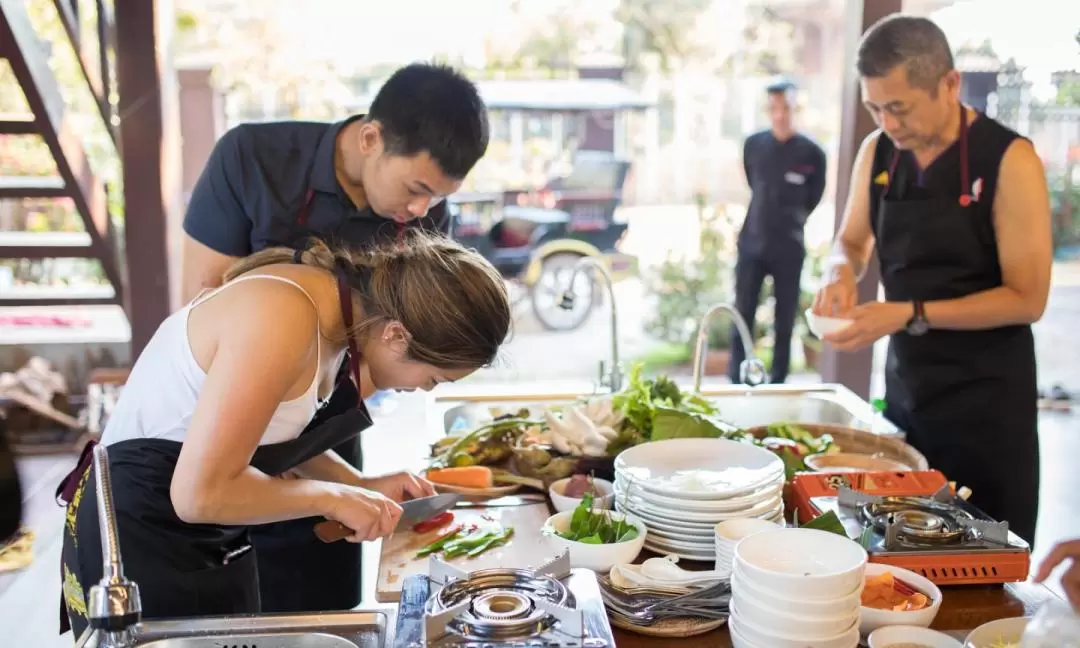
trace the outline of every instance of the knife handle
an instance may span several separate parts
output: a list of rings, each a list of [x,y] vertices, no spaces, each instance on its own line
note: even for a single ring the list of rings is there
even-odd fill
[[[315,525],[314,530],[317,537],[324,543],[332,543],[347,538],[353,534],[352,530],[339,522],[332,520],[325,520]]]

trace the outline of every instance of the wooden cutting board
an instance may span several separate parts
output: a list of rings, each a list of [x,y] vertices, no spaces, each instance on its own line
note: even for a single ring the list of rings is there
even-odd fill
[[[545,502],[523,506],[509,507],[453,509],[456,524],[482,523],[484,516],[514,528],[514,535],[508,544],[488,551],[475,558],[461,557],[449,562],[467,571],[499,566],[506,567],[525,568],[542,563],[556,554],[557,548],[539,532],[551,514]],[[409,576],[428,573],[429,557],[415,558],[416,552],[439,536],[438,531],[422,534],[415,533],[410,530],[396,533],[382,541],[375,597],[379,603],[398,603],[403,580]]]

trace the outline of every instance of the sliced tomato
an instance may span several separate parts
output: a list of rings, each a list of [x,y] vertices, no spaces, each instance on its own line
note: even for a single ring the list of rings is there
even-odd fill
[[[413,530],[418,533],[425,533],[436,529],[448,524],[454,520],[454,516],[452,512],[446,511],[434,517],[414,525]]]

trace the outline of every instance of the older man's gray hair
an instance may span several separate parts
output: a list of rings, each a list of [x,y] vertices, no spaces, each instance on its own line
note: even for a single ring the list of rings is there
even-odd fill
[[[865,78],[879,78],[887,75],[898,66],[904,66],[909,84],[935,93],[941,78],[955,67],[952,52],[944,32],[929,19],[899,14],[892,14],[880,20],[869,28],[862,37],[858,50],[856,66],[860,75]]]

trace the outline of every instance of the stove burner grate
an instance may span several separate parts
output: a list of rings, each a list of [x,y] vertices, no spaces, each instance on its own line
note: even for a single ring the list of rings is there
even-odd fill
[[[554,629],[571,636],[583,637],[584,621],[573,594],[559,579],[540,570],[495,568],[476,571],[450,578],[427,602],[425,632],[429,640],[450,633],[471,641],[510,641],[530,638]],[[557,574],[562,569],[551,569]]]
[[[889,538],[895,536],[896,540],[903,544],[923,546],[962,543],[968,536],[968,526],[963,523],[974,519],[971,515],[955,506],[928,498],[914,497],[885,497],[877,501],[864,504],[859,508],[859,520],[865,525],[871,526],[878,532]]]

